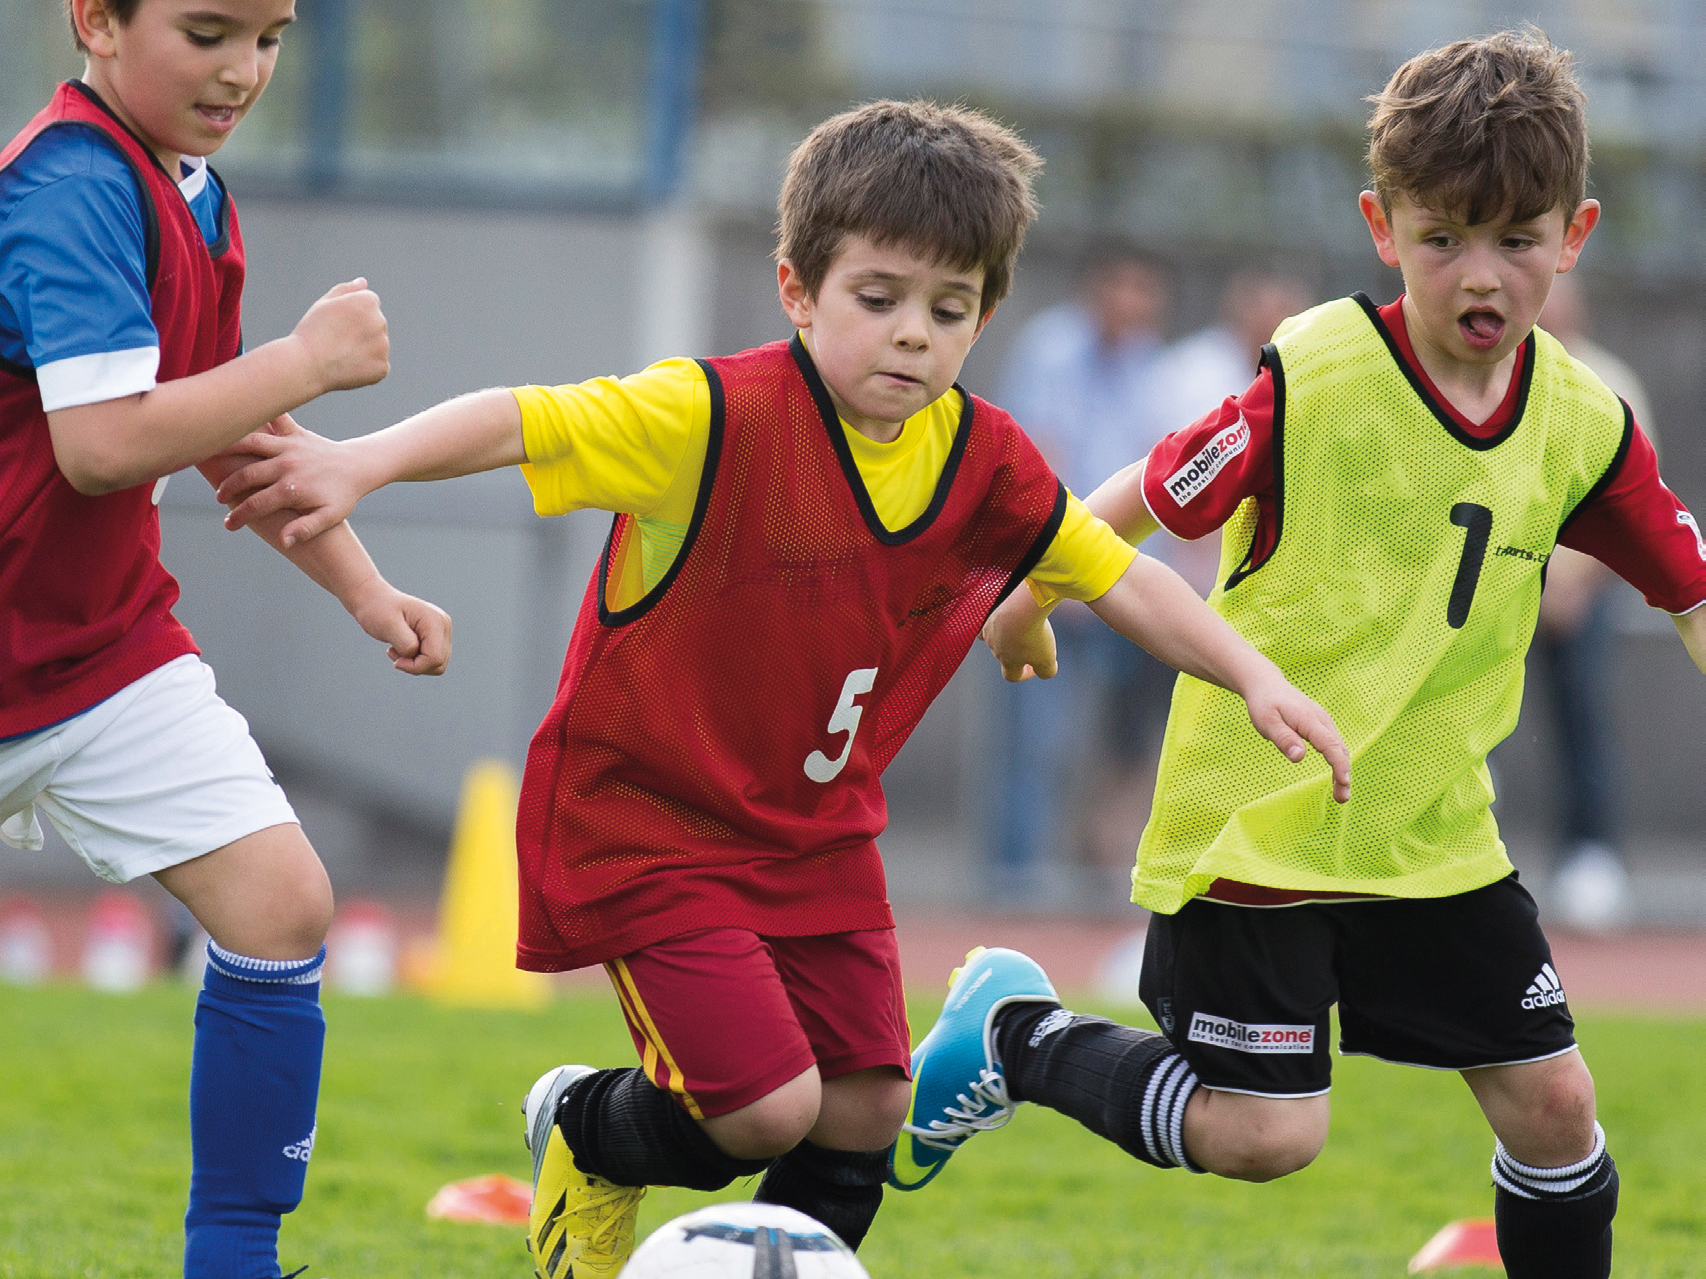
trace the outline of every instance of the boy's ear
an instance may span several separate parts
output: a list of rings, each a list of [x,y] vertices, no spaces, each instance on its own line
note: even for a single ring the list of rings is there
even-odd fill
[[[1368,226],[1379,258],[1386,265],[1397,268],[1400,264],[1396,249],[1395,238],[1388,216],[1379,198],[1374,192],[1365,190],[1359,195],[1359,208]]]
[[[790,259],[784,258],[778,262],[777,271],[779,299],[787,318],[798,329],[811,328],[814,299],[800,274]]]
[[[988,323],[993,317],[1000,304],[998,302],[995,306],[991,307],[988,312],[982,315],[978,320],[972,341],[975,342],[981,334]]]
[[[1557,271],[1563,273],[1573,269],[1588,238],[1600,219],[1601,207],[1597,200],[1585,199],[1577,207],[1565,229]]]
[[[69,7],[76,34],[90,57],[112,57],[115,51],[114,38],[115,19],[104,0],[72,0]]]

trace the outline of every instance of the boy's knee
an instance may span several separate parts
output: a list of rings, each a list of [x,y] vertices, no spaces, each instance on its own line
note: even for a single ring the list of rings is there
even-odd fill
[[[1308,1166],[1320,1152],[1323,1143],[1317,1140],[1301,1139],[1288,1135],[1254,1135],[1246,1139],[1227,1143],[1216,1150],[1213,1162],[1202,1164],[1208,1171],[1223,1177],[1261,1183],[1287,1176]]]
[[[1497,1136],[1515,1158],[1539,1167],[1562,1166],[1583,1158],[1594,1145],[1595,1094],[1592,1076],[1578,1053],[1572,1052],[1560,1057],[1508,1067],[1483,1068],[1464,1073]]]
[[[1266,1182],[1294,1173],[1311,1164],[1325,1145],[1330,1114],[1326,1097],[1287,1099],[1260,1098],[1202,1088],[1193,1098],[1186,1117],[1185,1136],[1187,1151],[1197,1165],[1219,1176],[1253,1182]]]
[[[878,1067],[825,1081],[818,1119],[809,1135],[815,1143],[836,1150],[871,1151],[885,1148],[894,1141],[911,1107],[912,1085],[896,1067]]]
[[[735,1111],[702,1120],[704,1131],[723,1153],[737,1159],[769,1159],[785,1154],[807,1136],[817,1121],[822,1092],[815,1066],[763,1097]]]

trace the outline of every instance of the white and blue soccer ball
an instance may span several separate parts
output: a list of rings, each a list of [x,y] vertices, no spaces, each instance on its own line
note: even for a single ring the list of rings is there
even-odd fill
[[[802,1212],[773,1204],[735,1203],[704,1208],[672,1220],[652,1233],[633,1253],[619,1279],[870,1279],[854,1255],[830,1230]]]

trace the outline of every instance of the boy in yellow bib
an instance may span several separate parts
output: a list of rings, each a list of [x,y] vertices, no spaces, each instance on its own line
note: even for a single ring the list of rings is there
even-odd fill
[[[1625,405],[1535,323],[1556,274],[1572,269],[1600,213],[1585,193],[1588,143],[1569,54],[1530,31],[1455,44],[1411,59],[1377,98],[1369,157],[1376,183],[1360,202],[1381,260],[1403,270],[1406,295],[1384,308],[1359,295],[1320,306],[1281,325],[1252,388],[1106,482],[1087,505],[1133,543],[1161,527],[1192,538],[1224,525],[1221,573],[1209,603],[1335,717],[1352,752],[1358,789],[1348,805],[1331,804],[1326,770],[1284,772],[1264,757],[1234,697],[1186,676],[1176,686],[1150,823],[1138,848],[1133,900],[1153,911],[1141,986],[1162,1036],[1062,1010],[1040,971],[1010,951],[974,956],[914,1059],[915,1097],[955,1096],[952,1108],[916,1106],[894,1161],[897,1182],[926,1180],[959,1143],[1023,1099],[1065,1111],[1144,1161],[1262,1182],[1306,1167],[1328,1136],[1328,1010],[1339,1004],[1343,1051],[1462,1073],[1497,1136],[1493,1173],[1500,1249],[1511,1279],[1605,1279],[1618,1184],[1549,947],[1496,831],[1486,754],[1515,727],[1547,557],[1562,542],[1599,556],[1673,615],[1692,658],[1706,672],[1706,545],[1692,516],[1659,480],[1651,448]],[[984,633],[1011,680],[1053,674],[1055,652],[1040,603],[1021,591],[994,614]]]

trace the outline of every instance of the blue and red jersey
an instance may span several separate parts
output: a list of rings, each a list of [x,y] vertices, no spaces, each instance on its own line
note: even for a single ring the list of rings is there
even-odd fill
[[[149,391],[158,382],[193,375],[234,357],[239,352],[243,253],[234,207],[204,163],[173,176],[85,84],[70,81],[0,153],[0,612],[0,738],[31,732],[79,713],[171,659],[196,650],[193,639],[171,613],[179,588],[160,563],[155,483],[93,498],[76,492],[58,469],[46,413]]]

